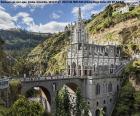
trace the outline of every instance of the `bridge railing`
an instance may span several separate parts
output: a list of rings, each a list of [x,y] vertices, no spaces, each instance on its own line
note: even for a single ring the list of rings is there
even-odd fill
[[[19,79],[22,81],[36,81],[41,80],[39,81],[43,80],[41,81],[46,80],[53,80],[62,79],[75,78],[81,78],[77,76],[75,76],[61,75],[57,75],[55,76],[47,76],[33,77],[26,77]]]

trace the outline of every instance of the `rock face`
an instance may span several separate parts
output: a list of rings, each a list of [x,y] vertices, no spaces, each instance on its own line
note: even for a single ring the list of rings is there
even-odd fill
[[[138,74],[137,77],[135,75],[131,76],[130,75],[129,81],[135,89],[135,91],[140,91],[140,78],[139,80],[140,74]]]

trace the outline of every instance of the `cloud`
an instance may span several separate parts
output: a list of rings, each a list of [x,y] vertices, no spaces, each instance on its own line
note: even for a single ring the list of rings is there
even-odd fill
[[[58,32],[63,31],[65,26],[69,24],[66,22],[60,22],[52,21],[50,22],[49,22],[45,24],[36,25],[36,24],[31,25],[28,29],[34,31],[32,32],[37,32],[50,33]]]
[[[15,28],[16,27],[12,16],[8,13],[7,13],[3,7],[1,5],[0,7],[0,29],[4,29]]]
[[[59,22],[53,21],[43,24],[35,24],[34,20],[30,15],[30,14],[25,12],[21,12],[19,13],[15,16],[13,18],[16,22],[18,27],[22,27],[20,25],[24,24],[25,25],[26,25],[27,30],[35,32],[51,33],[62,31],[64,30],[64,27],[69,23],[63,22]],[[56,15],[55,14],[53,18],[58,18],[60,17]],[[56,12],[60,14],[61,13],[60,11]]]
[[[1,6],[0,5],[0,10],[5,10],[5,8],[4,8]]]
[[[54,12],[53,12],[51,16],[53,19],[57,19],[60,18],[60,15]]]
[[[64,13],[61,11],[55,11],[57,12],[53,12],[50,16],[50,18],[55,19],[61,18],[59,17]]]
[[[24,12],[20,12],[15,15],[16,16],[12,16],[7,12],[6,12],[4,8],[0,6],[0,29],[4,29],[5,31],[5,29],[18,28],[22,28],[24,24],[24,26],[25,26],[27,30],[29,30],[33,32],[39,32],[48,33],[52,33],[56,32],[63,31],[65,26],[69,23],[65,22],[59,22],[53,21],[43,24],[35,24],[34,20],[29,13]]]
[[[26,26],[30,26],[33,22],[34,24],[34,21],[32,17],[31,17],[29,13],[24,12],[20,12],[15,16],[13,18],[18,26],[18,22],[19,22],[26,25]]]

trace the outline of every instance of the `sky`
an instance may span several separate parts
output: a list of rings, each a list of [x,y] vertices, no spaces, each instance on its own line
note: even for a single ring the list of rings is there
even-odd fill
[[[34,32],[47,33],[51,33],[63,31],[65,26],[72,22],[76,21],[77,17],[77,13],[79,5],[81,8],[82,14],[82,18],[84,19],[88,19],[90,18],[92,14],[96,14],[104,10],[107,5],[108,4],[102,3],[83,4],[75,3],[60,3],[52,4],[36,3],[32,4],[26,3],[16,3],[12,4],[8,3],[0,3],[0,29],[4,29],[19,28]],[[23,0],[26,1],[38,1],[36,0]],[[16,1],[23,1],[21,0],[13,0]],[[43,1],[44,0],[37,0],[39,1]],[[50,0],[45,0],[45,1],[49,1]],[[56,0],[58,1],[60,0]]]

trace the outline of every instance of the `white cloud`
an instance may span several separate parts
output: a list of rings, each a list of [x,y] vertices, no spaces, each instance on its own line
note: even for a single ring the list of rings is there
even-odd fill
[[[0,5],[0,10],[5,10],[5,8],[4,8],[1,6]]]
[[[16,27],[12,16],[8,13],[7,13],[3,7],[1,5],[0,7],[0,29],[4,29],[15,28]]]
[[[17,19],[21,17],[24,18],[29,17],[30,14],[25,12],[18,12],[20,13],[16,14],[17,15],[13,17],[15,21],[19,20]]]
[[[57,19],[60,18],[60,15],[54,12],[49,16],[53,19]]]
[[[31,25],[28,29],[34,31],[32,32],[37,32],[50,33],[59,32],[64,30],[64,27],[69,23],[65,22],[61,22],[51,21],[51,22],[44,24],[37,25],[35,24]]]
[[[19,22],[26,25],[26,26],[30,26],[33,22],[34,24],[34,21],[32,17],[31,17],[29,13],[24,12],[20,12],[15,16],[13,18],[17,25],[18,25],[18,21]]]
[[[30,15],[29,13],[24,12],[20,12],[15,15],[16,16],[12,16],[7,12],[6,12],[4,8],[0,6],[0,29],[4,29],[17,28],[21,28],[23,24],[24,25],[26,26],[28,30],[35,32],[51,33],[62,31],[64,30],[64,27],[69,23],[65,22],[60,22],[52,21],[48,23],[44,24],[38,24],[40,25],[35,24],[34,20]]]
[[[55,19],[56,19],[60,18],[63,13],[63,12],[59,10],[60,11],[57,11],[53,12],[50,16],[50,18]]]

